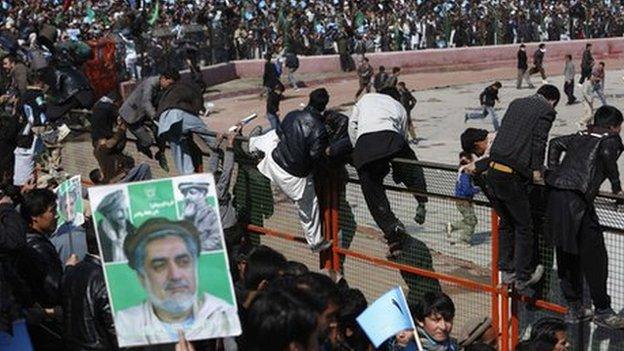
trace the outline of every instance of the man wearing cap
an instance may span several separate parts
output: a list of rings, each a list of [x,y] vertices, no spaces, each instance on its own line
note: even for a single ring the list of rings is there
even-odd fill
[[[128,259],[129,266],[136,271],[137,276],[147,295],[147,300],[140,305],[121,310],[115,316],[115,323],[119,342],[121,347],[173,342],[178,341],[178,331],[182,330],[187,340],[195,340],[240,335],[241,329],[236,307],[221,299],[204,292],[198,293],[198,260],[200,251],[199,232],[187,221],[171,221],[161,218],[153,218],[142,224],[134,234],[128,236],[124,242],[124,251]]]
[[[106,262],[111,262],[122,261],[126,259],[123,249],[123,243],[126,237],[135,230],[134,226],[130,223],[129,218],[127,204],[124,194],[122,190],[118,190],[105,196],[101,203],[97,206],[97,211],[102,214],[102,219],[98,221],[98,232],[100,236],[103,257]]]
[[[187,182],[179,184],[178,188],[184,196],[185,202],[183,214],[185,220],[193,224],[200,234],[201,250],[217,250],[222,248],[220,237],[220,223],[216,211],[207,203],[206,199],[209,188],[209,183],[197,182]]]

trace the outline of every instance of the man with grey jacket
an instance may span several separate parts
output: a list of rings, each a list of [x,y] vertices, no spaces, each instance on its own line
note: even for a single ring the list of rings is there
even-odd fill
[[[564,91],[568,99],[567,104],[569,105],[574,104],[577,100],[574,94],[574,90],[575,68],[574,64],[572,60],[572,57],[569,53],[566,57],[564,72],[564,80],[565,78],[564,87]]]
[[[366,94],[355,104],[349,123],[349,136],[354,147],[352,156],[354,165],[357,170],[363,194],[372,216],[376,223],[382,231],[389,247],[388,258],[398,258],[401,254],[408,235],[403,224],[393,213],[383,186],[384,179],[392,165],[393,178],[396,183],[402,183],[409,189],[422,194],[426,192],[426,184],[422,167],[416,164],[417,158],[407,141],[407,112],[400,102],[400,95],[396,88],[388,87],[377,93]],[[414,219],[419,225],[425,222],[427,196],[415,195],[418,205]]]
[[[161,138],[156,137],[157,127],[156,115],[158,96],[160,92],[165,90],[172,84],[179,80],[179,73],[175,70],[170,70],[158,76],[149,77],[140,82],[125,101],[119,110],[119,115],[127,124],[131,133],[137,138],[137,149],[152,159],[151,145],[157,143],[159,149],[155,156],[162,168],[168,171],[167,161],[164,153],[165,145]]]

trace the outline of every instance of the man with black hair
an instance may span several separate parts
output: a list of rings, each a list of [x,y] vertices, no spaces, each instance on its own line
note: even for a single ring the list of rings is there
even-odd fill
[[[341,296],[337,285],[326,275],[313,272],[309,272],[295,278],[295,286],[303,293],[307,295],[312,307],[318,314],[318,338],[323,343],[328,342],[329,331],[330,325],[335,324],[337,320],[337,314],[339,310],[341,302]]]
[[[581,75],[578,85],[582,86],[585,80],[591,78],[592,71],[595,61],[591,52],[592,47],[592,43],[587,43],[585,49],[583,53],[581,64]]]
[[[416,329],[424,350],[430,351],[439,350],[447,350],[449,351],[458,349],[456,340],[450,337],[453,327],[453,322],[455,315],[455,306],[450,297],[442,292],[429,292],[424,294],[418,303],[410,307],[411,313],[417,324]]]
[[[388,75],[385,71],[385,67],[383,66],[379,66],[378,71],[374,76],[373,82],[373,86],[377,92],[381,91],[385,86],[386,82],[388,79]]]
[[[361,64],[357,69],[357,73],[359,80],[359,86],[358,90],[355,95],[355,100],[357,100],[360,95],[364,90],[368,93],[370,93],[371,83],[371,79],[373,76],[374,72],[372,67],[369,63],[369,59],[364,57]]]
[[[400,93],[394,88],[385,88],[379,93],[370,93],[363,96],[355,105],[349,122],[349,136],[354,147],[353,156],[353,163],[358,172],[364,197],[373,218],[383,233],[388,243],[389,251],[388,257],[397,257],[401,254],[403,243],[408,235],[403,224],[393,213],[386,195],[382,182],[392,166],[394,182],[405,184],[408,189],[426,193],[426,185],[423,168],[409,161],[418,161],[414,152],[410,147],[407,141],[407,112],[400,102]],[[426,207],[427,197],[420,195],[415,195],[418,205],[414,219],[419,224],[423,224],[426,216]],[[408,159],[408,162],[392,161],[396,158]]]
[[[528,72],[528,67],[526,49],[525,44],[521,44],[517,53],[517,81],[516,85],[517,89],[522,89],[522,80],[526,81],[528,88],[532,89],[534,87],[531,81],[530,76]]]
[[[0,311],[0,335],[5,332],[11,332],[13,329],[13,324],[21,315],[21,305],[19,300],[20,290],[19,280],[15,278],[16,274],[16,260],[20,253],[26,247],[26,232],[27,228],[24,222],[15,208],[16,205],[8,194],[8,187],[5,183],[0,186],[0,301],[2,301],[3,307]]]
[[[318,333],[319,318],[318,313],[311,305],[306,294],[302,295],[300,290],[294,286],[289,286],[279,289],[271,289],[259,295],[252,305],[248,312],[244,330],[244,349],[252,351],[286,351],[290,350],[313,351],[320,349]]]
[[[18,97],[22,95],[26,90],[28,83],[28,69],[25,64],[19,61],[14,55],[9,55],[3,58],[2,63],[3,68],[7,73],[11,79],[10,88],[10,92],[13,96]],[[4,96],[0,97],[4,99]]]
[[[64,335],[65,346],[70,350],[81,350],[85,349],[96,350],[118,350],[111,308],[108,298],[96,235],[91,221],[86,221],[86,241],[88,253],[83,260],[65,274],[62,281],[62,292]]]
[[[26,236],[26,245],[20,253],[17,262],[18,273],[25,289],[20,297],[24,307],[30,308],[27,314],[35,318],[30,318],[28,328],[33,344],[37,350],[64,350],[59,334],[61,327],[54,319],[60,313],[57,308],[61,303],[61,293],[60,289],[63,272],[63,267],[55,248],[48,238],[56,229],[57,224],[56,213],[56,196],[52,191],[45,189],[36,189],[24,195],[20,210],[23,219],[28,225],[28,232]],[[65,263],[66,267],[74,265],[79,261],[74,254]]]
[[[243,285],[245,290],[245,296],[243,301],[238,301],[243,308],[248,308],[251,304],[259,292],[266,288],[271,282],[278,278],[285,267],[287,262],[286,258],[280,253],[267,246],[262,245],[254,248],[250,253],[246,261],[239,267],[243,281]]]
[[[547,184],[551,187],[547,209],[548,229],[557,251],[557,267],[563,293],[570,307],[567,319],[573,321],[586,320],[591,317],[591,313],[583,307],[583,278],[587,282],[595,310],[594,322],[600,326],[613,329],[624,329],[624,317],[615,314],[611,307],[611,299],[607,292],[608,262],[603,233],[596,212],[594,201],[604,180],[609,179],[613,193],[618,194],[622,192],[617,161],[624,148],[620,135],[623,118],[622,113],[614,106],[601,106],[594,115],[594,124],[584,131],[552,139],[549,146],[548,165],[551,171],[546,179]]]
[[[291,111],[286,115],[277,132],[280,140],[274,150],[266,155],[265,160],[259,166],[260,171],[284,192],[297,206],[300,220],[309,247],[315,254],[332,246],[330,241],[325,240],[322,234],[319,204],[315,189],[313,172],[324,159],[326,150],[328,146],[328,137],[322,115],[329,101],[329,94],[323,87],[311,92],[308,105],[302,110]]]
[[[130,95],[124,102],[119,109],[119,116],[128,124],[128,128],[132,134],[136,136],[137,140],[137,150],[152,158],[150,147],[157,142],[158,151],[155,156],[162,168],[168,172],[168,167],[166,158],[164,153],[165,147],[164,141],[154,135],[157,133],[157,127],[155,121],[157,117],[156,112],[160,94],[180,79],[179,71],[170,68],[159,76],[155,76],[149,77],[138,83]]]
[[[368,303],[363,293],[357,289],[350,288],[342,293],[341,298],[343,302],[338,314],[337,321],[338,333],[336,342],[338,345],[338,349],[355,350],[362,350],[364,351],[372,349],[370,342],[364,331],[357,322],[356,318],[368,307]]]
[[[533,58],[533,67],[529,71],[529,75],[531,75],[539,72],[542,78],[542,84],[548,84],[547,77],[543,66],[543,62],[546,51],[545,44],[541,43],[538,48],[534,53]]]
[[[567,326],[564,320],[552,317],[544,317],[533,323],[531,328],[530,341],[534,343],[547,343],[554,346],[548,350],[566,351],[570,345],[567,334]]]
[[[487,178],[488,187],[491,192],[490,198],[498,214],[502,219],[500,227],[500,257],[499,268],[502,272],[504,283],[513,283],[520,292],[535,284],[541,279],[544,269],[540,264],[533,268],[534,247],[533,228],[529,198],[529,185],[533,182],[543,183],[544,160],[549,131],[556,116],[555,108],[560,98],[559,90],[554,85],[544,85],[538,90],[537,94],[512,101],[508,108],[496,137],[491,147],[489,168]]]
[[[489,114],[492,118],[492,122],[494,130],[497,131],[500,124],[497,117],[494,107],[496,103],[499,99],[498,94],[499,90],[503,85],[497,81],[485,88],[479,96],[480,104],[483,110],[479,112],[467,113],[465,115],[464,122],[465,122],[471,119],[485,119]]]

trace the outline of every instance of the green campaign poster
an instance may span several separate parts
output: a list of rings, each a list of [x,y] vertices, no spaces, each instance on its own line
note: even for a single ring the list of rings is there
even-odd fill
[[[113,311],[119,346],[127,347],[176,342],[178,330],[182,329],[188,341],[241,335],[241,330],[222,229],[214,180],[210,173],[185,176],[134,183],[95,187],[89,189],[89,196],[94,214],[93,218],[104,268],[107,287]]]

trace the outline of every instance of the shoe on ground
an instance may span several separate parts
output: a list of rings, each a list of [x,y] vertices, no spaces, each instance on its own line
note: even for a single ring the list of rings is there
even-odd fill
[[[529,85],[528,88],[531,89],[535,89],[535,86],[533,85]]]
[[[594,322],[597,326],[609,329],[624,329],[624,317],[618,315],[610,308],[598,311],[596,311],[594,318]]]
[[[578,87],[582,87],[584,85],[582,83],[578,83]]]
[[[426,217],[426,209],[425,204],[420,204],[419,202],[417,209],[416,208],[416,213],[414,219],[414,220],[416,223],[421,225],[424,224]]]
[[[591,309],[583,306],[582,303],[571,303],[569,307],[567,312],[564,317],[564,321],[569,324],[576,324],[589,321],[593,318],[594,314]]]
[[[541,265],[537,265],[537,266],[534,271],[531,275],[528,280],[521,280],[517,278],[514,284],[516,289],[520,291],[526,290],[526,289],[531,287],[538,283],[540,281],[544,274],[544,267]]]
[[[468,123],[467,122],[469,118],[467,117],[469,117],[468,113],[465,113],[464,119],[464,123]]]
[[[514,283],[516,276],[515,272],[507,271],[501,271],[501,283],[509,285]]]
[[[331,241],[324,240],[319,243],[314,245],[311,245],[310,248],[313,253],[319,253],[328,249],[332,246],[332,245]]]
[[[164,153],[165,152],[158,151],[155,155],[155,157],[158,161],[159,165],[165,172],[169,173],[170,169],[169,168],[167,159]]]
[[[542,80],[542,84],[549,84],[548,80]]]

